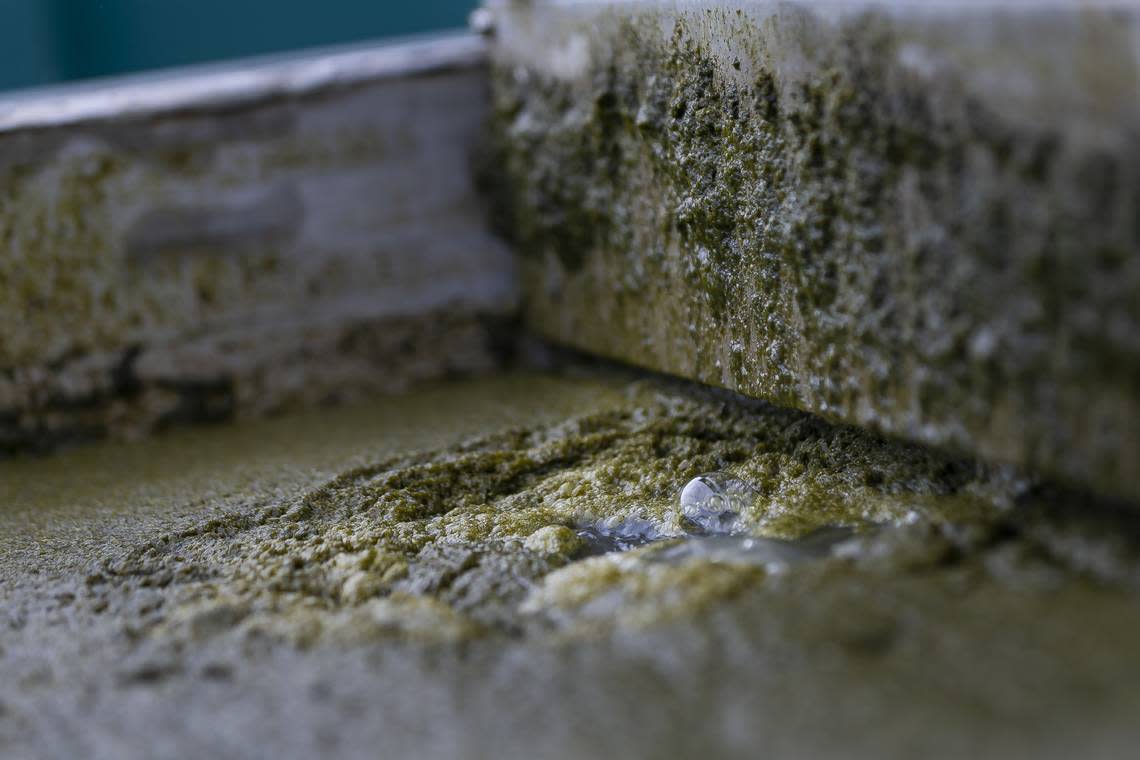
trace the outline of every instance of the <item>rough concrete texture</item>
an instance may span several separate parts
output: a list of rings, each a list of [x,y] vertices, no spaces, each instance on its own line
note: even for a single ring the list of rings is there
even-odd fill
[[[0,452],[105,433],[134,434],[183,418],[213,418],[260,412],[296,401],[316,401],[396,388],[450,372],[482,370],[496,364],[497,323],[509,318],[516,304],[513,264],[504,246],[488,233],[467,166],[489,101],[481,40],[459,37],[45,90],[0,99],[0,421]]]
[[[1133,519],[1079,495],[1050,493],[1007,469],[981,466],[762,404],[742,405],[709,393],[623,376],[514,374],[438,387],[365,406],[169,434],[141,445],[104,444],[40,459],[0,462],[0,626],[0,752],[15,757],[341,756],[492,757],[726,757],[770,755],[805,757],[1118,756],[1135,746],[1140,627],[1140,542]],[[758,492],[743,537],[699,537],[676,513],[676,493],[691,475],[719,469],[752,481]],[[819,527],[833,531],[823,545],[801,538]]]
[[[494,121],[484,181],[498,202],[498,226],[522,253],[527,323],[546,336],[579,348],[904,437],[1020,464],[1136,501],[1140,492],[1140,15],[1133,4],[785,2],[722,0],[715,2],[523,2],[494,4]]]

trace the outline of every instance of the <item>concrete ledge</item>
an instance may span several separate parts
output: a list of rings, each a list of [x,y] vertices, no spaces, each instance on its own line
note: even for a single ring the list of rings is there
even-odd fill
[[[1140,16],[1132,5],[1045,3],[883,3],[739,2],[541,2],[495,4],[494,137],[485,179],[496,198],[499,227],[522,252],[527,321],[538,332],[575,347],[917,440],[1020,464],[1130,499],[1140,498]]]
[[[488,233],[468,168],[489,101],[484,42],[475,36],[450,37],[49,89],[0,100],[0,451],[107,433],[139,433],[174,419],[251,414],[294,401],[319,400],[399,387],[429,377],[496,366],[499,324],[513,313],[517,298],[512,260],[504,245]]]

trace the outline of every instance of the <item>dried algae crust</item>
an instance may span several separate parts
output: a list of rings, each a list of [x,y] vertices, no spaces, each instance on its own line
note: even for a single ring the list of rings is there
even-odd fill
[[[460,382],[359,408],[182,432],[135,447],[105,445],[39,460],[1,463],[0,591],[6,634],[0,654],[0,748],[54,747],[61,756],[130,745],[151,756],[160,747],[208,746],[221,755],[254,742],[290,757],[320,747],[368,757],[380,746],[443,756],[494,757],[511,750],[558,757],[600,752],[733,755],[746,750],[819,747],[819,756],[910,756],[918,745],[952,757],[979,741],[1061,755],[1075,747],[1124,747],[1135,734],[1140,533],[1126,511],[1093,525],[1085,496],[1054,497],[1006,468],[984,467],[790,411],[662,381],[602,376],[557,379],[531,373]],[[821,526],[849,525],[856,534],[805,561],[773,565],[746,547],[687,538],[674,506],[678,489],[692,473],[723,469],[755,482],[762,496],[746,519],[756,542],[801,536]]]
[[[1047,4],[838,3],[741,2],[499,3],[493,70],[495,105],[485,185],[498,202],[499,227],[523,255],[527,321],[535,330],[577,348],[918,440],[1030,466],[1134,501],[1140,496],[1140,342],[1140,132],[1135,9]]]
[[[608,410],[571,417],[563,422],[482,436],[455,447],[398,456],[350,470],[320,486],[208,519],[105,557],[93,572],[94,589],[158,585],[169,589],[170,602],[152,627],[159,638],[192,639],[230,629],[310,644],[320,639],[365,640],[380,635],[447,641],[483,635],[537,633],[552,628],[576,632],[645,625],[663,618],[690,618],[706,606],[756,588],[766,574],[762,563],[694,555],[675,562],[656,561],[654,556],[693,530],[676,511],[677,491],[690,476],[725,469],[751,481],[760,494],[746,520],[752,535],[795,539],[825,526],[848,526],[858,530],[921,521],[929,535],[923,552],[940,557],[949,545],[933,526],[974,522],[991,527],[1028,486],[1011,471],[973,464],[767,405],[750,407],[646,380],[628,386],[625,401]],[[621,545],[640,545],[629,552],[598,553]]]

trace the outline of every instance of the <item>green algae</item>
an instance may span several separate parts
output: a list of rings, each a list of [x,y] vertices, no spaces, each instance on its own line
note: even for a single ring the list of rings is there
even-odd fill
[[[743,13],[720,7],[561,7],[540,3],[507,11],[492,71],[495,99],[484,179],[500,230],[522,253],[528,326],[577,348],[853,423],[1033,468],[1135,499],[1137,350],[1137,257],[1109,255],[1140,249],[1131,213],[1140,187],[1132,147],[1095,148],[1047,120],[1027,126],[972,91],[966,74],[926,80],[904,62],[918,48],[936,61],[956,55],[955,43],[900,15],[864,10],[825,20],[804,7],[742,3]]]
[[[918,514],[937,522],[992,519],[1025,489],[1024,482],[1007,469],[985,467],[766,405],[755,407],[654,380],[559,381],[524,375],[470,383],[466,392],[426,391],[407,400],[379,402],[372,413],[331,410],[241,427],[172,434],[153,444],[83,448],[52,459],[5,463],[4,552],[51,575],[81,571],[102,594],[118,589],[161,588],[173,598],[161,626],[183,636],[224,611],[233,629],[275,631],[308,642],[322,626],[343,632],[406,604],[414,617],[445,608],[470,634],[517,631],[531,624],[537,600],[558,595],[537,590],[551,573],[586,563],[552,586],[563,589],[566,577],[595,577],[620,585],[579,532],[592,530],[638,542],[682,537],[690,530],[677,506],[678,489],[693,475],[710,470],[728,470],[756,484],[757,501],[745,521],[754,535],[794,538],[824,526],[866,527],[903,522]],[[693,589],[692,602],[717,598],[721,571],[710,571],[711,592],[701,593],[694,568],[660,568],[651,572]],[[530,423],[438,448],[431,441],[535,417],[528,409],[558,410],[552,423]],[[96,518],[106,527],[79,539],[74,528]],[[403,451],[373,460],[367,451]],[[754,578],[756,568],[744,568],[741,577]]]
[[[429,383],[415,393],[348,406],[297,411],[274,419],[234,421],[225,425],[173,430],[144,441],[97,443],[47,456],[0,460],[0,559],[11,568],[25,566],[39,555],[73,571],[82,570],[96,555],[168,531],[180,522],[240,509],[322,482],[355,465],[400,451],[436,448],[487,429],[558,419],[574,410],[602,408],[617,404],[623,398],[611,381],[553,377],[531,372],[519,371],[457,383]]]
[[[1063,728],[1096,746],[1113,746],[1130,736],[1135,677],[1140,531],[1127,510],[1115,512],[1087,497],[1032,485],[1007,468],[987,467],[763,404],[666,381],[612,373],[558,376],[520,373],[461,381],[372,404],[169,434],[135,446],[104,444],[43,459],[0,462],[0,591],[7,627],[0,659],[0,743],[43,734],[42,715],[65,721],[96,746],[112,746],[124,710],[138,742],[201,742],[202,716],[213,740],[240,725],[240,740],[292,744],[328,715],[345,748],[379,747],[443,732],[468,754],[495,738],[534,749],[533,720],[549,726],[540,744],[557,755],[592,743],[605,719],[617,721],[598,746],[629,740],[631,750],[667,746],[804,746],[822,720],[834,728],[847,755],[873,719],[878,739],[908,748],[957,741],[966,732],[993,741]],[[752,535],[797,539],[819,526],[850,525],[854,534],[828,551],[780,570],[726,553],[677,552],[690,543],[676,506],[677,492],[692,473],[722,468],[758,483],[763,495],[748,518]],[[598,554],[592,536],[602,530],[639,538],[638,548]],[[259,711],[275,709],[285,724],[263,736]],[[743,727],[731,733],[715,718],[736,711]],[[504,727],[503,712],[526,718]]]
[[[128,111],[51,126],[8,127],[0,136],[0,318],[10,327],[0,348],[0,456],[48,450],[101,437],[134,438],[174,425],[274,412],[286,407],[359,399],[453,374],[474,373],[500,367],[516,303],[510,254],[485,232],[462,165],[483,114],[485,75],[461,40],[442,46],[463,53],[462,61],[425,76],[380,77],[296,99],[275,94],[221,107],[203,91],[179,108],[161,108],[146,116]],[[388,181],[392,171],[431,174],[436,180],[412,201]],[[446,118],[421,118],[421,128],[409,129],[392,104],[428,113],[447,104]],[[130,83],[106,83],[90,98],[106,103],[134,90]],[[39,115],[55,113],[51,95],[25,103]],[[361,187],[386,187],[382,201]]]
[[[128,232],[139,220],[138,208],[169,212],[188,191],[176,187],[178,182],[192,181],[212,190],[195,195],[201,200],[250,185],[256,193],[265,178],[305,169],[329,173],[383,161],[387,149],[373,124],[351,124],[319,137],[295,134],[297,115],[279,102],[267,102],[232,113],[180,115],[148,120],[88,124],[70,134],[36,130],[2,136],[0,147],[0,185],[8,202],[0,211],[0,239],[7,254],[0,260],[0,316],[14,326],[0,350],[0,371],[28,371],[84,355],[128,349],[160,331],[184,331],[199,325],[205,316],[222,321],[247,312],[254,303],[272,303],[284,294],[313,296],[330,286],[328,272],[296,282],[282,241],[268,238],[256,241],[252,253],[229,241],[185,245],[167,257],[143,256],[132,250]],[[199,220],[199,231],[209,228]]]
[[[766,574],[755,566],[697,559],[674,566],[642,561],[649,549],[593,558],[581,531],[597,531],[641,542],[681,538],[691,530],[677,508],[677,493],[691,476],[708,470],[726,470],[754,483],[758,498],[744,520],[752,535],[794,538],[831,525],[864,529],[921,519],[935,525],[991,521],[1010,507],[1027,485],[1010,470],[978,465],[772,406],[734,403],[708,393],[652,380],[630,382],[600,410],[477,437],[460,444],[391,456],[348,469],[321,484],[264,491],[229,491],[197,519],[180,520],[160,535],[100,550],[88,570],[99,588],[169,587],[167,613],[143,627],[159,638],[192,636],[223,611],[238,635],[265,635],[309,646],[324,638],[354,640],[384,631],[393,636],[453,640],[459,630],[470,636],[514,634],[551,625],[586,630],[572,611],[592,598],[626,599],[628,603],[602,605],[610,624],[623,625],[690,614],[758,584]],[[441,614],[437,638],[423,616]],[[401,608],[408,607],[409,626],[399,624]]]

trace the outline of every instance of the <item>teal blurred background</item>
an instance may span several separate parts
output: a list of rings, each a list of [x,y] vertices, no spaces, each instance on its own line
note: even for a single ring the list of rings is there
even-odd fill
[[[462,27],[477,0],[263,0],[0,0],[0,90],[199,62]]]

